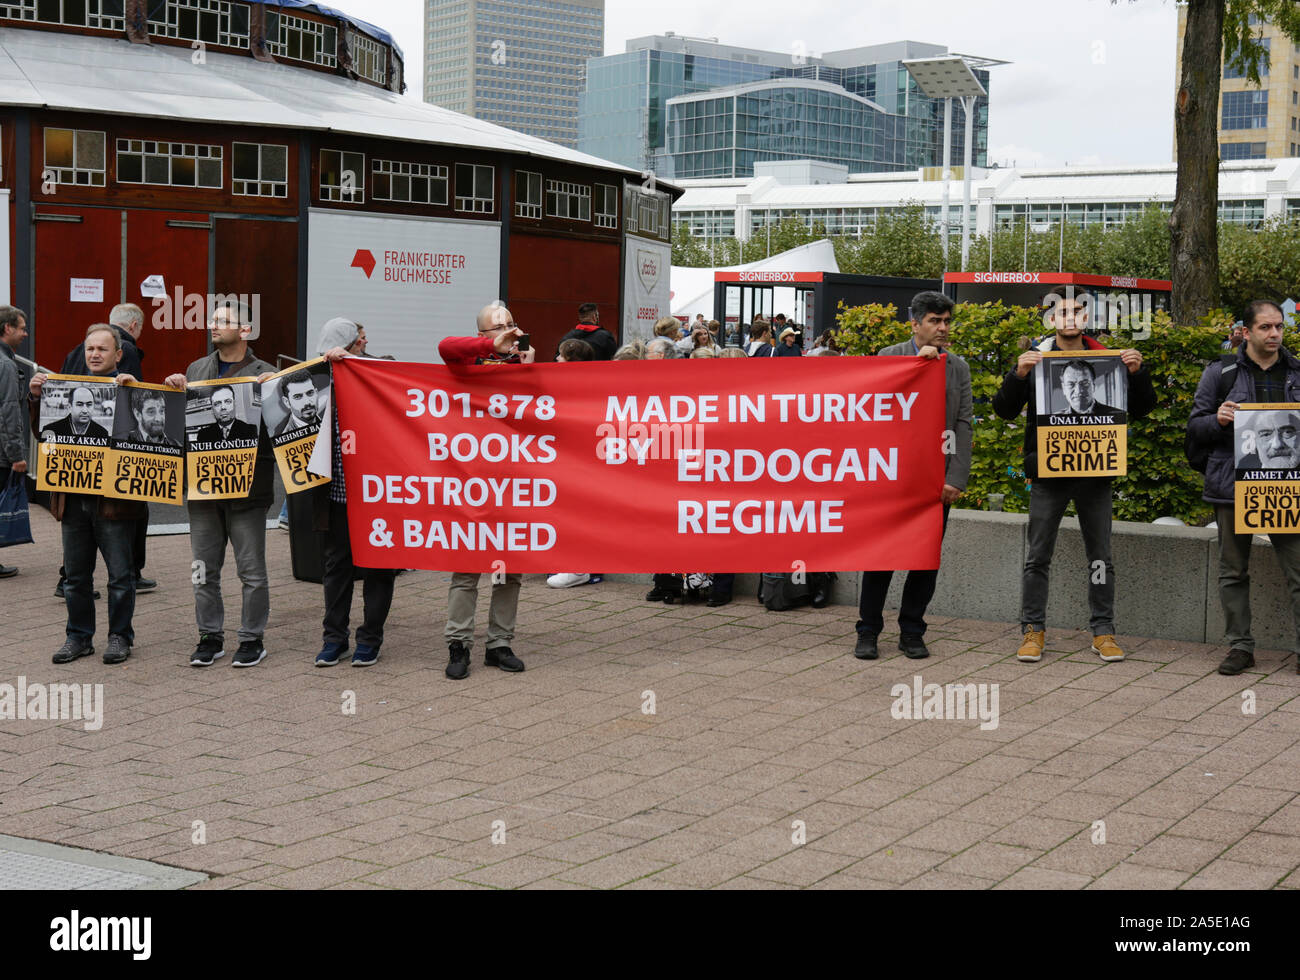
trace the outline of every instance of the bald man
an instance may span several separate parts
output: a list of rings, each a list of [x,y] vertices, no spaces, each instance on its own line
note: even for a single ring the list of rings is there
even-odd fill
[[[532,363],[536,350],[518,351],[518,340],[522,333],[506,306],[495,303],[482,308],[476,319],[476,337],[446,337],[439,343],[438,354],[447,365],[512,365]],[[452,575],[448,600],[448,616],[445,633],[449,648],[449,660],[445,673],[450,680],[464,679],[469,674],[470,650],[473,640],[480,573],[458,573]],[[522,575],[507,573],[504,582],[492,584],[486,645],[485,665],[498,667],[506,672],[519,672],[525,669],[524,663],[514,655],[510,645],[514,637]]]

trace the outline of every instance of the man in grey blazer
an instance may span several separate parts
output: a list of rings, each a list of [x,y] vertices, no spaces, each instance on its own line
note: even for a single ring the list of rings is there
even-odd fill
[[[934,291],[923,291],[913,297],[909,310],[913,336],[911,340],[882,349],[879,355],[936,357],[947,352],[945,430],[942,445],[936,449],[946,453],[944,482],[941,492],[945,532],[950,506],[965,489],[971,468],[972,446],[972,391],[970,370],[964,359],[948,350],[954,304],[946,295]],[[920,659],[929,656],[923,637],[926,627],[924,613],[935,590],[938,573],[937,569],[908,571],[899,611],[900,649],[910,659]],[[863,572],[860,599],[860,617],[856,629],[858,637],[853,656],[861,659],[876,659],[878,655],[877,638],[883,627],[883,608],[893,574],[889,571]]]

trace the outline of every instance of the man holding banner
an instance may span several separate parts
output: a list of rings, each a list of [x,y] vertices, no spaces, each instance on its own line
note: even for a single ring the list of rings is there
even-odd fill
[[[915,295],[909,306],[913,339],[882,349],[880,355],[937,357],[946,352],[945,444],[945,473],[941,492],[945,532],[950,507],[966,488],[972,460],[972,390],[969,366],[963,359],[948,350],[954,305],[950,298],[939,292],[924,291]],[[908,571],[899,610],[900,649],[910,659],[921,659],[930,655],[923,639],[927,626],[923,615],[936,589],[938,569]],[[890,571],[863,572],[860,599],[860,618],[856,628],[859,635],[853,655],[861,660],[878,658],[877,638],[884,625],[883,614],[884,604],[894,572]]]
[[[494,365],[532,363],[536,348],[520,353],[517,342],[522,333],[508,309],[498,303],[482,308],[476,319],[477,337],[446,337],[439,343],[438,354],[447,365],[489,364]],[[468,677],[471,645],[473,640],[480,573],[457,572],[452,574],[448,600],[448,618],[444,633],[449,646],[449,660],[445,673],[450,680]],[[485,666],[496,666],[506,672],[519,672],[525,669],[524,663],[514,655],[510,645],[514,638],[522,573],[506,573],[499,582],[493,572],[485,661]]]
[[[1097,402],[1092,392],[1096,370],[1062,369],[1059,374],[1062,403],[1058,413],[1043,400],[1053,389],[1046,383],[1050,359],[1071,352],[1106,352],[1103,344],[1084,334],[1088,319],[1085,294],[1076,294],[1073,286],[1061,286],[1049,293],[1047,321],[1055,331],[1021,355],[993,398],[993,409],[1003,419],[1014,420],[1027,406],[1023,452],[1026,476],[1032,481],[1028,530],[1028,547],[1022,578],[1021,626],[1024,638],[1016,657],[1023,662],[1039,662],[1044,649],[1049,574],[1060,522],[1070,502],[1075,502],[1088,563],[1090,624],[1094,637],[1092,648],[1105,662],[1122,660],[1124,655],[1114,638],[1114,574],[1111,549],[1112,475],[1079,475],[1091,469],[1107,473],[1124,471],[1091,466],[1098,458],[1108,466],[1123,463],[1127,419],[1124,413]],[[1139,351],[1128,349],[1115,354],[1126,369],[1118,376],[1127,382],[1127,417],[1142,418],[1156,406],[1156,393]],[[1070,433],[1082,437],[1040,445],[1040,424],[1078,428],[1079,416],[1088,421],[1087,431]],[[1077,442],[1079,451],[1048,452],[1044,449]],[[1111,452],[1093,452],[1093,443],[1101,441]],[[1114,429],[1117,414],[1123,424]],[[1092,414],[1078,411],[1086,406]]]
[[[41,394],[50,378],[38,372],[30,382],[30,416],[32,428],[43,440],[38,457],[37,488],[50,491],[49,513],[61,523],[67,616],[65,644],[53,655],[54,664],[66,664],[94,654],[95,614],[93,578],[97,552],[103,556],[108,573],[108,644],[102,660],[106,665],[126,662],[132,652],[136,578],[133,544],[137,522],[148,517],[144,502],[107,497],[103,475],[109,447],[108,430],[91,419],[96,393],[116,399],[117,389],[113,381],[122,354],[118,334],[103,323],[90,326],[85,341],[87,367],[96,380],[75,381],[68,434],[56,423],[41,425]],[[45,442],[47,435],[58,444]]]
[[[1300,405],[1300,361],[1282,346],[1284,314],[1277,302],[1258,299],[1249,304],[1243,316],[1244,338],[1233,363],[1213,362],[1202,372],[1187,430],[1190,440],[1209,451],[1205,472],[1203,499],[1214,506],[1220,554],[1219,588],[1229,649],[1218,673],[1232,676],[1254,667],[1254,639],[1251,633],[1249,560],[1254,532],[1267,533],[1289,586],[1300,654],[1300,535],[1281,532],[1281,522],[1261,520],[1277,512],[1285,500],[1295,501],[1294,482],[1281,464],[1290,462],[1296,434],[1281,432]],[[1284,493],[1271,496],[1263,492],[1252,494],[1261,501],[1275,500],[1277,506],[1247,506],[1252,500],[1243,493],[1247,480],[1259,492],[1277,484]],[[1246,402],[1269,406],[1255,413],[1250,426],[1243,425],[1240,440],[1234,438],[1234,429]],[[1256,515],[1249,528],[1239,527],[1248,509]],[[1281,470],[1261,481],[1250,471]]]
[[[263,636],[269,617],[269,586],[265,558],[265,515],[273,500],[273,471],[275,464],[264,426],[235,419],[233,391],[218,385],[212,399],[213,426],[219,426],[229,407],[225,433],[230,433],[235,425],[248,428],[258,440],[250,491],[236,496],[194,499],[193,490],[187,502],[194,569],[196,619],[200,637],[189,664],[206,667],[224,655],[224,609],[220,582],[227,544],[233,548],[237,571],[243,587],[238,649],[233,659],[233,667],[252,667],[266,658]],[[214,352],[190,364],[184,375],[174,374],[165,379],[169,386],[183,388],[190,383],[232,378],[257,378],[275,372],[273,366],[257,358],[247,341],[252,329],[242,309],[222,305],[211,312],[209,326]],[[217,395],[222,392],[230,393],[230,406],[222,395],[219,409]],[[219,442],[238,438],[229,434]]]

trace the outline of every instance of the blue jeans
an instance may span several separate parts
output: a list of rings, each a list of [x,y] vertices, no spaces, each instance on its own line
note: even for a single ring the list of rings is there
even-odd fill
[[[93,579],[97,551],[103,555],[108,572],[109,634],[122,636],[129,645],[135,643],[132,622],[135,603],[135,576],[133,542],[138,521],[132,520],[110,520],[98,516],[99,497],[68,494],[62,522],[63,559],[67,578],[64,591],[68,616],[66,633],[69,638],[90,641],[94,638],[96,612],[93,597]]]

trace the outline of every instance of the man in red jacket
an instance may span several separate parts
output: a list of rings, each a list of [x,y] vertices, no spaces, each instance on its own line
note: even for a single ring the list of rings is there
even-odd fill
[[[500,365],[533,363],[535,350],[519,351],[517,342],[522,332],[506,307],[496,303],[483,308],[477,316],[477,335],[473,337],[447,337],[439,343],[438,354],[447,365]],[[449,660],[445,673],[450,680],[468,677],[471,645],[473,640],[480,573],[452,573],[448,601],[448,617],[444,635],[449,645]],[[507,573],[504,582],[493,583],[489,611],[485,664],[510,672],[524,671],[525,664],[514,655],[510,645],[514,637],[522,575]]]

